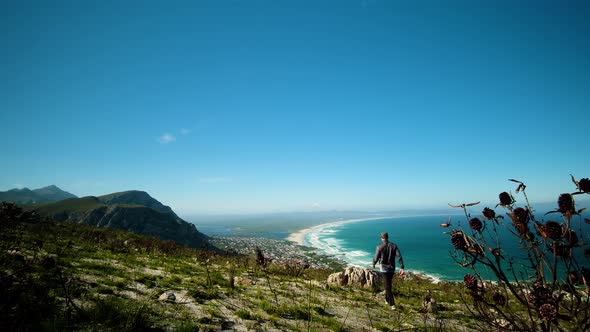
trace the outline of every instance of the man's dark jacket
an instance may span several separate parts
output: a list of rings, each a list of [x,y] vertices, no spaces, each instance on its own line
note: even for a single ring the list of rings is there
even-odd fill
[[[403,259],[400,251],[396,244],[392,243],[388,241],[384,241],[379,245],[377,246],[375,255],[373,261],[373,265],[381,261],[381,271],[395,271],[395,258],[398,257],[399,265],[401,269],[404,269]]]

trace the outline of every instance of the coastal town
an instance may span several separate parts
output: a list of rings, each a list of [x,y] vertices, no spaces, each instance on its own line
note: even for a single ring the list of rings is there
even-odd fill
[[[215,246],[230,253],[235,253],[244,255],[255,256],[257,247],[269,261],[277,263],[289,263],[308,264],[311,268],[332,269],[338,269],[345,265],[345,262],[333,256],[322,254],[316,249],[300,245],[295,242],[285,240],[281,240],[259,237],[215,236],[211,238],[211,243]]]

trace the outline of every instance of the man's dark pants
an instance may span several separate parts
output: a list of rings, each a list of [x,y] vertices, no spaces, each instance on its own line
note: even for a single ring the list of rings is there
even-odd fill
[[[389,271],[387,272],[381,272],[383,277],[385,290],[385,298],[387,303],[391,306],[395,305],[395,302],[392,290],[392,283],[395,272],[396,271]]]

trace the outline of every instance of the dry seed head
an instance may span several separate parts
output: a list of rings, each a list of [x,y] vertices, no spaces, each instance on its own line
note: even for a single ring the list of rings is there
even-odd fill
[[[577,184],[578,189],[583,192],[588,193],[590,193],[590,179],[586,178],[582,178]]]
[[[539,313],[542,318],[547,321],[550,322],[554,321],[557,317],[558,313],[557,310],[554,305],[547,303],[542,305],[541,305],[539,309]]]
[[[556,240],[560,239],[562,237],[563,231],[561,224],[557,222],[553,221],[549,221],[542,225],[542,229],[544,237]]]
[[[483,209],[482,213],[485,218],[489,220],[491,220],[495,218],[496,216],[495,211],[487,207]]]
[[[483,227],[483,224],[481,220],[477,218],[471,218],[473,219],[469,220],[469,224],[472,230],[477,231],[481,231]]]
[[[565,193],[560,195],[558,199],[558,203],[559,211],[564,215],[570,215],[570,216],[576,213],[575,208],[575,204],[572,195],[567,193]]]
[[[492,298],[493,300],[497,305],[502,306],[506,305],[507,301],[505,296],[502,294],[498,292],[497,292],[493,294]]]
[[[528,209],[525,209],[521,207],[514,209],[513,214],[514,212],[515,220],[513,220],[517,223],[523,224],[527,224],[529,220],[529,213]]]
[[[471,274],[466,274],[464,277],[464,284],[466,287],[467,288],[471,290],[477,290],[477,280],[475,276]]]
[[[500,204],[504,206],[510,205],[515,202],[508,192],[503,192],[499,194],[499,196]]]
[[[527,298],[529,302],[534,306],[538,308],[542,304],[547,303],[551,296],[551,291],[546,287],[544,282],[542,278],[538,278],[533,284],[532,292],[528,293]]]
[[[455,249],[464,250],[465,250],[467,244],[466,243],[463,233],[460,231],[455,231],[451,236],[451,242],[453,245]]]

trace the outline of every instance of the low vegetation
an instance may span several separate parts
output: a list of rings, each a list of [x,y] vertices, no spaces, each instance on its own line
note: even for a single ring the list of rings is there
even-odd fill
[[[395,279],[394,287],[398,308],[393,310],[385,304],[382,291],[328,285],[325,281],[334,270],[302,265],[300,260],[286,261],[268,261],[262,248],[249,255],[239,255],[223,251],[204,251],[185,247],[175,242],[146,237],[127,232],[96,228],[91,226],[43,219],[12,204],[0,203],[0,330],[113,330],[218,331],[222,330],[255,331],[477,331],[482,317],[477,312],[468,310],[463,300],[469,297],[470,292],[462,283],[448,282],[435,283],[416,275]],[[510,303],[517,310],[523,309],[518,303]]]
[[[457,292],[462,286],[452,283],[433,284],[416,276],[409,280],[396,280],[396,293],[402,306],[398,312],[393,312],[383,302],[383,295],[375,291],[331,286],[324,282],[333,270],[315,269],[292,262],[265,262],[262,250],[249,256],[191,249],[173,242],[149,238],[122,231],[116,231],[77,224],[42,220],[30,212],[24,212],[13,204],[1,203],[0,280],[0,330],[42,329],[49,330],[136,330],[144,328],[185,331],[234,329],[239,330],[350,331],[375,330],[392,331],[412,328],[426,330],[441,329],[447,320],[462,323],[456,330],[469,330],[473,319],[464,315]],[[428,289],[440,301],[437,313],[421,312],[423,299]]]

